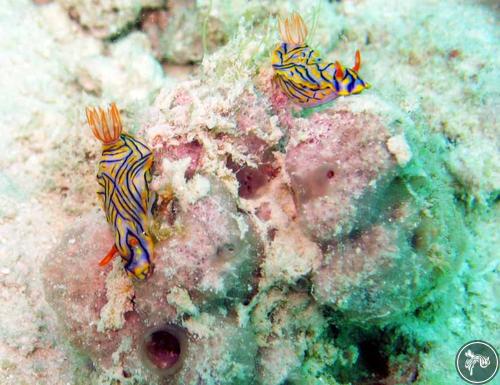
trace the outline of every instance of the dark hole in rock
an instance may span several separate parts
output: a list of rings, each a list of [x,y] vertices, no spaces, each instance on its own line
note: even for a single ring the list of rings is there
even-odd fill
[[[267,233],[268,237],[270,240],[274,240],[277,233],[278,229],[274,228],[269,228],[271,229],[268,229]]]
[[[348,235],[348,239],[353,242],[359,239],[363,234],[363,233],[362,229],[358,228],[354,228]]]
[[[380,385],[411,384],[418,380],[419,358],[420,353],[425,352],[425,346],[419,343],[411,336],[404,333],[399,329],[393,327],[379,328],[373,325],[368,331],[365,324],[351,323],[346,315],[331,308],[324,306],[323,311],[325,318],[329,320],[328,336],[333,339],[341,354],[347,360],[333,363],[331,367],[332,374],[339,383],[349,383],[359,385]],[[353,355],[352,346],[357,346],[357,357]]]
[[[181,366],[186,355],[187,345],[187,338],[184,330],[174,325],[165,325],[165,326],[151,330],[145,334],[142,346],[142,355],[145,362],[150,368],[162,375],[170,375],[176,372]]]
[[[336,339],[340,334],[340,330],[338,326],[334,324],[331,324],[329,327],[328,331],[332,338]]]
[[[255,169],[250,167],[243,167],[236,174],[239,184],[239,195],[244,198],[251,198],[255,196],[258,189],[267,183],[267,178],[259,169]]]
[[[89,359],[85,360],[85,368],[89,370],[91,372],[95,372],[96,370],[96,368],[93,362]]]
[[[418,367],[415,367],[415,369],[412,373],[409,379],[410,381],[410,383],[416,383],[419,377],[419,371]]]
[[[172,334],[165,330],[160,330],[151,334],[149,338],[145,343],[146,351],[151,362],[160,369],[165,369],[173,367],[176,364],[180,357],[181,349],[179,340]]]
[[[388,359],[387,355],[381,350],[381,342],[376,339],[369,339],[363,341],[359,343],[360,362],[364,367],[374,378],[378,379],[382,379],[386,378],[389,374],[389,370]]]
[[[417,231],[416,231],[411,235],[410,244],[413,249],[418,249],[422,240],[421,241],[421,237]]]
[[[311,281],[309,276],[303,276],[305,277],[300,277],[295,283],[295,287],[293,288],[299,292],[309,292],[312,286]]]
[[[332,170],[328,170],[326,175],[328,179],[332,179],[335,175],[335,172]]]
[[[249,199],[258,197],[260,188],[264,186],[278,175],[280,170],[279,167],[274,167],[272,162],[261,163],[257,168],[237,164],[229,157],[226,164],[228,168],[234,172],[239,183],[239,194],[242,198]]]

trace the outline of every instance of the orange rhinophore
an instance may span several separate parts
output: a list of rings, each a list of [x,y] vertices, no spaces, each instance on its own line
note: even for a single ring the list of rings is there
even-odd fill
[[[342,67],[339,61],[336,61],[335,64],[335,70],[336,68],[335,74],[335,78],[338,80],[342,80],[344,76],[342,69]]]
[[[357,50],[355,56],[355,64],[352,69],[353,71],[358,72],[360,70],[361,66],[361,59],[360,52],[361,51]]]

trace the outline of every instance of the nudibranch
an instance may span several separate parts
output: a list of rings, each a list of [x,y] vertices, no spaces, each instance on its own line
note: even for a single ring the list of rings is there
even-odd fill
[[[299,14],[293,13],[291,17],[286,19],[278,18],[278,27],[282,42],[278,44],[272,53],[272,64],[275,74],[275,79],[285,94],[294,102],[304,107],[314,107],[330,101],[338,97],[361,93],[365,88],[370,88],[370,84],[363,81],[358,75],[361,65],[360,51],[356,51],[355,64],[352,69],[344,67],[337,61],[333,63],[323,62],[318,53],[308,46],[305,42],[308,33],[306,25]]]
[[[150,230],[150,226],[152,222],[152,209],[155,199],[155,194],[150,190],[151,172],[153,161],[152,151],[143,143],[132,136],[122,131],[122,125],[119,111],[114,102],[107,111],[101,108],[86,108],[87,121],[95,137],[102,142],[102,154],[97,173],[98,189],[97,193],[107,221],[113,228],[115,241],[111,249],[99,264],[104,267],[118,253],[126,261],[125,268],[128,273],[139,279],[145,279],[152,271],[152,261],[154,245]]]

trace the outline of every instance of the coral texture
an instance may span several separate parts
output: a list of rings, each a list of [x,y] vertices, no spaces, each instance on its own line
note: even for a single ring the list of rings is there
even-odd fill
[[[354,114],[347,111],[340,111],[330,114],[326,113],[313,115],[306,121],[300,121],[299,131],[291,136],[291,141],[298,143],[287,151],[286,168],[290,177],[290,185],[295,195],[295,199],[303,223],[314,239],[327,240],[335,236],[342,236],[348,234],[356,224],[357,211],[366,204],[363,200],[371,201],[377,190],[384,188],[395,165],[385,143],[389,136],[388,129],[380,122],[378,117],[368,114]]]
[[[142,8],[151,8],[160,7],[165,2],[162,0],[100,0],[96,1],[90,0],[57,0],[68,12],[71,18],[75,20],[84,27],[89,29],[92,34],[97,37],[104,38],[110,37],[118,34],[135,22],[140,14]]]

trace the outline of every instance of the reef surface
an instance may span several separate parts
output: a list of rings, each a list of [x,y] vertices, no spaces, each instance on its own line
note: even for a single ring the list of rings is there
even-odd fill
[[[442,385],[460,382],[454,366],[455,353],[468,340],[499,341],[498,285],[500,160],[497,117],[500,78],[498,14],[494,4],[454,0],[364,1],[318,2],[282,1],[86,1],[3,1],[0,8],[1,61],[7,69],[0,74],[0,375],[1,385],[261,384],[266,385],[417,384]],[[126,276],[119,258],[104,269],[97,264],[112,244],[112,233],[97,202],[95,172],[101,149],[85,123],[84,106],[117,101],[126,130],[143,139],[153,150],[155,157],[152,187],[161,195],[155,215],[158,234],[154,274],[143,283]],[[296,108],[274,84],[269,52],[279,40],[276,17],[298,10],[310,27],[309,45],[319,49],[325,58],[351,64],[357,48],[363,53],[363,78],[373,85],[361,95],[341,98],[316,109]]]

